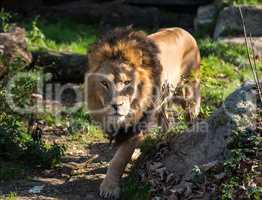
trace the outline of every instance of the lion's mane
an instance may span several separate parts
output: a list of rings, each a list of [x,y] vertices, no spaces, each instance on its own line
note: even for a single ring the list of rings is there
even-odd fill
[[[97,71],[101,65],[105,60],[114,60],[119,59],[123,60],[127,62],[131,65],[137,70],[142,69],[149,72],[150,76],[151,85],[150,89],[152,89],[152,97],[150,98],[143,96],[143,87],[140,98],[141,100],[145,98],[153,100],[156,91],[160,85],[160,76],[162,71],[162,67],[159,60],[158,56],[159,50],[155,43],[147,37],[145,33],[141,31],[135,31],[130,27],[125,28],[117,28],[107,33],[103,37],[90,47],[88,58],[88,62],[89,72],[93,73]],[[136,124],[132,124],[130,127],[124,128],[118,130],[119,134],[116,134],[115,141],[119,143],[144,130],[147,129],[146,123],[147,125],[150,121],[153,114],[152,112],[145,112],[154,106],[153,101],[148,101],[147,104],[148,105],[147,110],[142,113],[139,119]]]

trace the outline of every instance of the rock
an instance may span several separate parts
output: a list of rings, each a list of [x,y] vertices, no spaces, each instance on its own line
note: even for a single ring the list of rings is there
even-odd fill
[[[31,63],[32,59],[32,55],[31,54],[27,49],[26,38],[26,34],[24,29],[17,27],[12,27],[9,32],[4,33],[0,33],[0,62],[0,79],[8,70],[8,65],[13,62],[18,58],[23,62],[27,64]]]
[[[253,37],[253,42],[252,42],[254,49],[255,57],[260,60],[262,60],[262,37]],[[222,42],[228,43],[237,44],[245,45],[245,38],[243,37],[226,37],[224,38],[223,38],[218,39]]]
[[[160,167],[165,169],[167,175],[164,177],[166,181],[159,180],[159,178],[154,176],[154,171],[148,171],[148,179],[152,182],[157,185],[161,183],[161,188],[170,187],[169,192],[164,192],[155,188],[154,194],[165,197],[170,196],[170,193],[179,194],[180,199],[187,199],[182,197],[190,196],[193,188],[192,183],[194,183],[194,174],[192,170],[195,166],[199,166],[203,170],[215,172],[214,178],[218,181],[224,177],[223,170],[223,165],[219,164],[224,162],[224,157],[228,151],[228,145],[232,142],[234,130],[243,131],[253,126],[254,126],[254,119],[256,118],[257,104],[257,93],[255,85],[253,82],[247,82],[226,98],[226,99],[223,105],[205,121],[196,123],[191,129],[187,130],[184,134],[176,135],[169,139],[169,144],[170,150],[163,159],[157,162],[164,164]],[[155,157],[158,157],[156,152],[150,159],[146,159],[146,162],[154,163]],[[210,197],[206,198],[200,198],[202,199],[211,199]],[[210,194],[202,194],[206,196]],[[174,174],[172,176],[168,174]],[[174,179],[176,181],[170,181]]]
[[[42,186],[35,186],[31,188],[28,192],[30,193],[37,194],[42,193],[40,192],[44,189],[44,185],[40,185]]]
[[[197,15],[194,21],[194,27],[197,32],[202,35],[212,35],[213,33],[216,22],[217,16],[219,12],[219,8],[214,4],[210,4],[205,6],[200,6],[197,11]]]
[[[168,198],[168,200],[179,200],[178,196],[174,193],[172,193]]]
[[[252,117],[255,117],[256,111],[256,90],[253,84],[248,84],[238,89],[226,99],[222,107],[217,110],[208,120],[195,125],[191,130],[189,130],[179,138],[173,138],[172,143],[172,149],[169,156],[166,157],[165,162],[167,169],[179,174],[184,175],[190,172],[194,165],[199,165],[214,161],[215,160],[223,160],[223,156],[227,149],[227,145],[231,142],[231,135],[233,130],[243,130],[253,125]]]
[[[240,14],[239,9],[239,8],[235,6],[231,6],[223,9],[219,15],[215,29],[213,37],[218,38],[224,36],[236,36],[243,35],[243,31]],[[251,32],[252,36],[262,36],[262,6],[241,6],[244,19],[246,26],[248,36]]]
[[[69,16],[74,19],[82,23],[99,23],[102,31],[106,31],[112,27],[121,26],[133,25],[135,27],[143,27],[153,29],[162,27],[175,26],[186,28],[187,30],[191,30],[193,26],[193,22],[194,14],[190,13],[183,13],[169,12],[160,9],[156,7],[148,6],[142,7],[142,6],[126,4],[118,0],[99,3],[91,1],[76,1],[55,6],[43,8],[42,11],[43,14],[49,16],[54,16],[58,17]]]
[[[117,1],[99,3],[87,1],[81,1],[76,1],[69,3],[64,4],[43,9],[42,13],[46,12],[46,11],[52,15],[65,16],[69,16],[81,22],[86,23],[100,23],[101,27],[108,26],[110,27],[115,26],[123,26],[130,25],[147,27],[151,28],[158,27],[159,23],[159,12],[157,8],[149,7],[144,7],[144,8],[136,6],[124,4],[122,1],[115,0]]]
[[[30,14],[30,12],[37,10],[43,3],[43,1],[41,0],[23,0],[23,2],[20,1],[22,0],[2,0],[1,4],[0,2],[0,7],[4,8],[8,10],[24,13]]]
[[[212,161],[208,163],[204,164],[200,166],[200,169],[205,172],[210,171],[214,172],[218,172],[223,170],[223,163],[217,161],[217,160],[213,160],[215,161]]]
[[[116,1],[112,3],[107,5],[104,10],[104,13],[102,17],[101,24],[103,26],[123,26],[132,25],[136,27],[145,27],[152,28],[159,27],[159,25],[160,13],[158,9],[153,7],[141,7],[123,4]]]
[[[86,56],[82,55],[52,52],[41,52],[37,51],[32,53],[33,57],[33,65],[42,67],[44,68],[44,72],[53,74],[52,75],[52,81],[64,82],[83,83],[84,81],[84,76],[85,72],[87,69],[87,60]]]
[[[40,12],[44,15],[50,16],[61,17],[65,16],[65,17],[69,16],[74,19],[84,23],[99,23],[106,10],[106,9],[109,4],[107,3],[103,3],[99,4],[91,1],[79,0],[81,1],[76,1],[60,4],[54,6],[48,7],[43,7]]]
[[[214,175],[215,179],[219,180],[223,179],[226,175],[224,172],[222,172],[216,175]]]
[[[124,1],[130,4],[147,5],[151,5],[168,6],[178,6],[176,5],[185,6],[191,6],[202,5],[207,4],[213,1],[214,0],[126,0]]]
[[[151,164],[150,165],[149,167],[151,171],[155,171],[163,166],[163,164],[159,162],[155,162]]]

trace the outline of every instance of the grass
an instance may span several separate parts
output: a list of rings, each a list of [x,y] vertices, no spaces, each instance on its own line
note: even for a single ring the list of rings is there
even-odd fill
[[[95,25],[87,25],[76,23],[68,18],[58,19],[52,18],[44,19],[37,17],[33,19],[28,19],[25,21],[21,21],[15,22],[19,25],[25,28],[27,32],[28,44],[30,50],[51,50],[61,52],[69,52],[74,53],[85,54],[88,46],[96,40],[98,33]],[[7,32],[10,27],[10,21],[14,21],[15,16],[13,16],[9,13],[2,9],[0,11],[0,30]]]
[[[262,5],[262,4],[261,0],[225,0],[224,2],[229,4],[244,5],[242,4],[247,5]]]
[[[26,29],[28,34],[28,42],[30,50],[51,50],[61,52],[69,52],[74,53],[85,54],[89,45],[93,43],[96,40],[98,33],[94,25],[88,25],[78,24],[68,19],[64,19],[54,20],[56,19],[46,20],[37,18],[22,24]]]
[[[10,193],[4,196],[1,196],[0,194],[0,200],[16,200],[17,198],[17,194],[14,192],[10,192]]]
[[[122,199],[135,200],[149,200],[150,198],[149,186],[145,184],[146,185],[138,184],[137,181],[131,176],[129,177],[128,177],[123,188],[122,193]]]
[[[225,98],[244,82],[244,81],[253,79],[252,73],[250,68],[247,62],[247,56],[245,51],[244,46],[238,45],[231,45],[213,41],[208,39],[199,40],[199,44],[202,57],[201,68],[201,88],[202,102],[201,113],[204,118],[208,117],[208,113],[212,112],[221,105]],[[262,70],[261,62],[258,66],[259,70],[259,74],[261,74]]]

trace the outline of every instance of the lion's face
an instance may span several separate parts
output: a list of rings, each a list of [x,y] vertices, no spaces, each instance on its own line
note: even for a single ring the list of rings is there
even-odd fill
[[[88,54],[88,72],[86,75],[87,99],[88,108],[92,117],[101,124],[105,132],[115,134],[119,128],[127,128],[139,122],[145,112],[149,110],[152,106],[152,98],[156,91],[155,87],[159,86],[160,75],[162,68],[158,59],[158,49],[152,41],[142,32],[135,32],[128,28],[126,29],[116,29],[106,34],[94,44],[92,45]]]
[[[120,127],[126,125],[135,119],[143,109],[139,103],[144,101],[140,99],[142,90],[141,90],[145,83],[142,76],[143,72],[139,72],[138,70],[126,63],[119,61],[106,61],[101,64],[99,69],[94,73],[90,73],[87,80],[88,90],[88,103],[91,114],[93,114],[94,118],[103,124],[104,128],[115,128]]]

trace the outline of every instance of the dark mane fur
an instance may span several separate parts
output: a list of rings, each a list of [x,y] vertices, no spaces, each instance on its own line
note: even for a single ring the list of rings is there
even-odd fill
[[[142,59],[142,63],[143,67],[148,67],[152,69],[153,74],[160,74],[162,70],[162,67],[158,58],[159,49],[153,41],[147,37],[147,35],[142,31],[134,31],[129,25],[128,27],[122,28],[116,28],[113,30],[102,36],[101,39],[91,46],[90,51],[91,52],[103,51],[103,48],[105,44],[109,46],[110,50],[111,51],[105,50],[102,52],[107,59],[116,59],[120,57],[124,58],[128,60],[128,58],[125,58],[124,54],[127,49],[115,48],[114,47],[120,42],[125,43],[129,41],[135,41],[137,42],[136,47],[142,51],[143,55]]]

